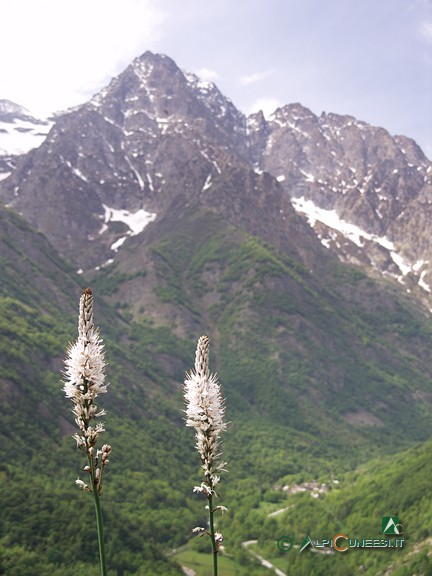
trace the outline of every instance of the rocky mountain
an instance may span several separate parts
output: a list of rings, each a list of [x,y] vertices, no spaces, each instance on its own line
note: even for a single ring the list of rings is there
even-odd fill
[[[298,249],[315,240],[308,228],[297,216],[278,182],[268,174],[257,174],[249,164],[245,119],[214,85],[200,82],[197,77],[181,72],[171,59],[147,53],[139,58],[104,91],[83,107],[59,118],[44,143],[21,160],[15,172],[3,183],[0,194],[7,205],[22,214],[45,234],[66,258],[76,263],[77,269],[94,268],[112,260],[128,237],[140,234],[149,223],[162,220],[167,211],[178,209],[197,199],[206,205],[222,212],[231,222],[243,225],[252,233],[258,233],[273,243],[286,245],[287,251],[295,248],[288,240],[287,225],[298,229]],[[257,217],[258,205],[264,208]]]
[[[0,101],[0,180],[9,176],[16,166],[17,157],[40,145],[43,141],[52,125],[52,121],[36,118],[27,110],[23,107],[13,102],[4,99]]]
[[[248,124],[253,140],[253,154],[256,166],[273,174],[290,197],[297,211],[305,215],[323,244],[338,254],[341,260],[361,265],[398,279],[408,290],[418,287],[424,292],[430,293],[432,280],[430,260],[431,250],[429,227],[432,195],[432,165],[414,141],[404,136],[392,137],[385,129],[373,127],[350,116],[323,113],[319,118],[298,103],[278,109],[267,121],[259,114],[249,117]]]
[[[413,141],[403,136],[393,137],[383,129],[373,127],[352,117],[323,113],[319,118],[298,103],[278,109],[267,121],[261,113],[246,117],[212,84],[180,70],[170,58],[148,52],[136,60],[87,104],[61,116],[42,145],[21,159],[14,174],[1,183],[0,196],[7,205],[21,213],[53,242],[63,255],[75,263],[78,270],[89,270],[112,261],[125,242],[143,231],[148,224],[162,219],[169,208],[195,199],[222,212],[231,222],[241,224],[275,244],[285,243],[287,249],[297,253],[315,240],[302,222],[308,222],[320,243],[344,261],[362,265],[372,274],[392,276],[422,298],[429,299],[431,249],[429,228],[432,188],[432,164]],[[264,208],[257,219],[254,214],[257,203]],[[296,229],[295,235],[288,232],[291,225]]]

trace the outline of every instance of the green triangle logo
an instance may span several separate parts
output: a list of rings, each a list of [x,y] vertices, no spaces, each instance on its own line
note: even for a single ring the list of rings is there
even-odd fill
[[[309,546],[315,547],[309,535],[306,535],[300,546],[299,552],[301,552],[307,548]]]
[[[382,519],[382,533],[386,535],[398,535],[402,534],[402,526],[399,521],[399,517],[395,516],[383,516]]]

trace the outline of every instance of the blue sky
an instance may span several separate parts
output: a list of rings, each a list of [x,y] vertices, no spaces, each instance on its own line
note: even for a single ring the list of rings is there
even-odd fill
[[[404,134],[415,139],[432,159],[432,0],[73,0],[1,0],[2,22],[0,40],[0,97],[16,101],[37,114],[45,114],[84,102],[120,72],[137,56],[148,49],[169,55],[183,68],[214,82],[245,114],[261,108],[268,114],[281,105],[298,101],[319,115],[322,111],[349,114],[372,124],[382,126],[393,134]]]

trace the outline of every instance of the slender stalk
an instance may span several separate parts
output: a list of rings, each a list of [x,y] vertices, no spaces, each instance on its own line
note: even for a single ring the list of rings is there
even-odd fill
[[[212,495],[208,495],[209,509],[209,516],[210,532],[210,536],[212,544],[213,560],[213,576],[217,576],[218,572],[218,548],[215,537],[214,520],[213,499]]]
[[[99,491],[98,483],[96,479],[96,472],[95,463],[91,452],[87,454],[90,470],[90,475],[92,482],[92,492],[94,500],[97,529],[99,549],[101,576],[107,576],[107,568],[105,550],[104,536],[103,523]]]
[[[107,569],[105,552],[105,548],[103,527],[103,523],[100,502],[100,498],[97,490],[94,490],[93,494],[94,498],[95,510],[96,516],[98,537],[99,549],[101,576],[107,576]]]

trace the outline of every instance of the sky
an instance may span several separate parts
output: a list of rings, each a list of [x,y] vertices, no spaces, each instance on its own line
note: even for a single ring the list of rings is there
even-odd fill
[[[24,106],[37,116],[46,115],[87,101],[147,49],[168,55],[183,69],[212,81],[245,114],[262,109],[267,116],[280,106],[298,101],[318,115],[323,111],[351,115],[370,124],[384,127],[392,134],[402,134],[415,139],[428,157],[432,159],[432,0],[73,0],[0,0],[0,99],[8,99]]]

